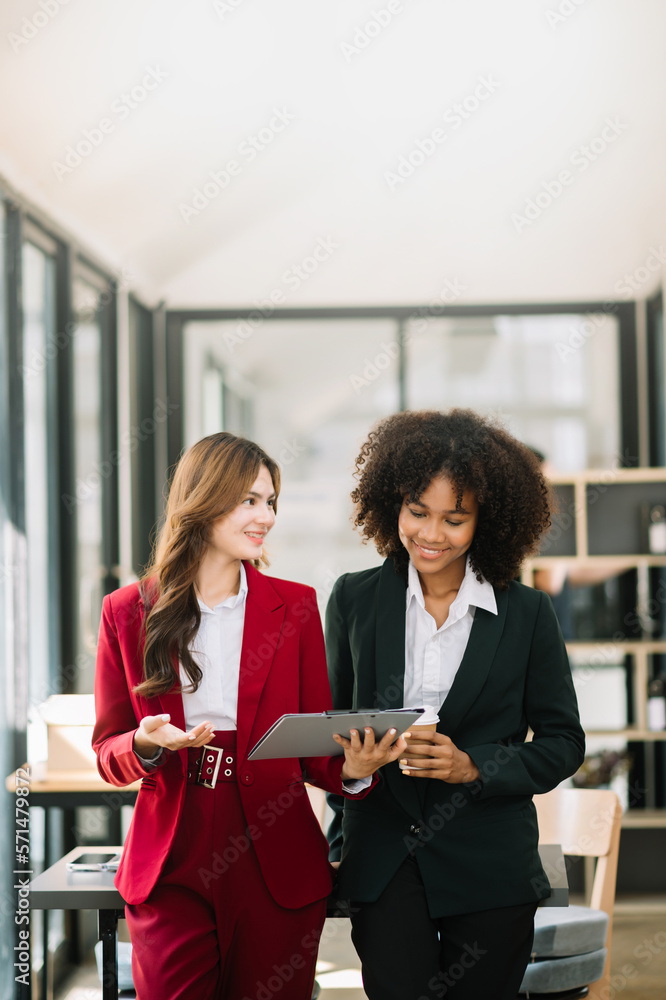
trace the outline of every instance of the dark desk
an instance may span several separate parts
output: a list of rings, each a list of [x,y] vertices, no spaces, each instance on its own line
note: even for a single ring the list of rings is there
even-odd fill
[[[69,872],[66,867],[67,863],[87,851],[88,847],[77,847],[30,883],[30,907],[34,909],[98,909],[98,921],[99,937],[103,943],[103,975],[102,992],[103,1000],[117,1000],[117,919],[124,916],[124,901],[113,884],[114,872]],[[551,886],[551,896],[542,905],[557,906],[569,906],[568,886],[563,855],[559,845],[538,845],[543,866]],[[115,846],[102,846],[95,850],[112,853],[120,852],[122,848]]]
[[[115,872],[69,872],[66,866],[68,862],[89,851],[90,847],[77,847],[30,882],[30,909],[59,910],[93,909],[98,911],[98,934],[103,943],[103,973],[102,992],[103,1000],[117,1000],[118,994],[117,977],[117,919],[124,916],[124,902],[113,883]],[[103,852],[117,853],[122,851],[122,847],[115,846],[111,847],[104,846],[94,850]]]
[[[140,780],[121,788],[105,782],[94,769],[78,771],[47,771],[44,763],[26,766],[19,770],[29,771],[29,782],[26,786],[29,790],[29,805],[44,808],[46,832],[48,832],[49,809],[54,808],[69,810],[86,806],[105,807],[109,812],[110,825],[108,838],[121,841],[121,806],[134,804],[141,784]],[[6,778],[6,787],[9,792],[16,793],[15,771]],[[45,864],[48,868],[48,843],[45,843]]]
[[[122,788],[104,782],[95,769],[76,771],[47,771],[45,762],[29,766],[25,765],[20,771],[29,773],[29,783],[22,786],[29,789],[28,806],[44,808],[44,868],[48,869],[51,862],[49,854],[50,824],[50,809],[58,808],[70,813],[65,825],[65,850],[71,850],[77,842],[73,812],[76,808],[90,806],[106,808],[109,819],[108,833],[104,839],[122,840],[121,821],[121,807],[135,803],[140,785],[140,780]],[[48,981],[48,921],[45,915],[43,939],[44,955],[41,996],[42,1000],[46,1000],[49,994]],[[16,771],[6,778],[6,788],[11,793],[16,793]],[[78,909],[84,907],[48,907],[52,909]],[[77,956],[73,953],[70,957],[76,960]],[[72,940],[76,933],[74,924]]]

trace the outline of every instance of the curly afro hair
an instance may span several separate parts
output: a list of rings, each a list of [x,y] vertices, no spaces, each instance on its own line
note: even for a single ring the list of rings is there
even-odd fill
[[[435,476],[443,475],[452,481],[460,502],[465,490],[470,490],[479,504],[478,524],[468,553],[473,570],[499,589],[505,589],[518,574],[523,560],[537,551],[539,540],[551,523],[552,494],[541,472],[537,456],[502,428],[468,409],[453,409],[447,412],[427,411],[402,412],[382,420],[369,435],[357,458],[355,476],[359,482],[351,495],[355,508],[355,526],[361,530],[364,540],[373,540],[380,555],[392,557],[398,572],[406,574],[409,557],[398,535],[398,516],[404,499],[413,502],[419,498]]]

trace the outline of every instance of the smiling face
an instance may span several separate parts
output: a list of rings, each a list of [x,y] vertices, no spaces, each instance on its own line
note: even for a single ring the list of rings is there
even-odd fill
[[[472,492],[465,489],[459,505],[457,489],[446,476],[438,476],[433,479],[417,501],[410,502],[408,498],[404,498],[398,519],[398,530],[400,539],[419,574],[436,574],[453,569],[460,570],[461,578],[464,571],[466,553],[472,543],[478,520],[479,506]]]
[[[275,509],[276,498],[274,486],[268,469],[262,465],[256,479],[239,505],[227,515],[218,519],[212,524],[209,537],[209,549],[217,554],[231,560],[254,560],[261,556],[265,537],[275,523],[276,514]]]

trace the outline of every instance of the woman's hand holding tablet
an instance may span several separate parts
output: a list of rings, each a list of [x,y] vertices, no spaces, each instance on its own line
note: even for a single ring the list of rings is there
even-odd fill
[[[399,758],[407,748],[407,744],[402,735],[395,741],[397,729],[390,729],[379,742],[376,742],[374,730],[370,727],[365,727],[362,741],[358,731],[352,728],[349,740],[339,734],[334,734],[333,739],[344,749],[345,759],[341,774],[343,781],[364,778],[372,775],[379,768]]]

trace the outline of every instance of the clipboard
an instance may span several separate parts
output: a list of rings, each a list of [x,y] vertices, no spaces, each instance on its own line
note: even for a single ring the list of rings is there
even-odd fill
[[[351,728],[358,729],[362,736],[363,727],[373,727],[377,741],[391,728],[396,728],[398,735],[407,730],[424,712],[424,708],[402,708],[403,709],[355,711],[334,711],[318,713],[286,714],[279,718],[250,751],[247,760],[328,756],[342,755],[344,751],[332,738],[336,732],[349,739]]]

